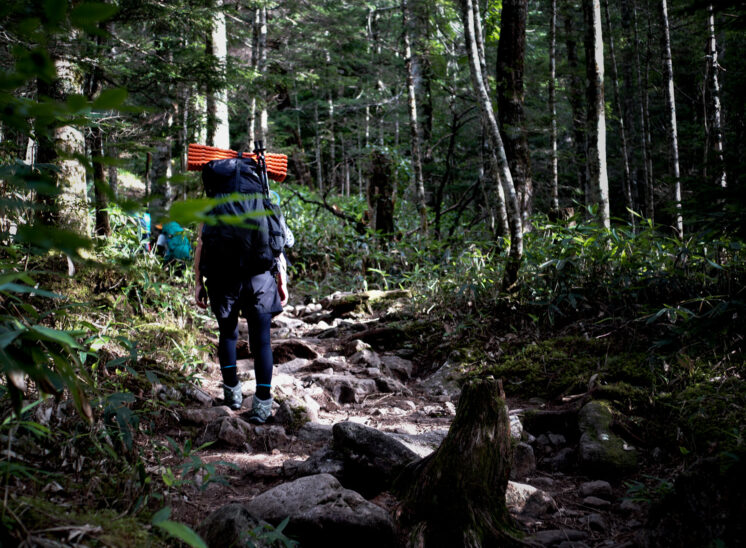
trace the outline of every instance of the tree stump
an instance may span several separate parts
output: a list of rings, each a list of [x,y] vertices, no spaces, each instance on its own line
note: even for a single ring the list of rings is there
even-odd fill
[[[402,526],[410,532],[409,545],[425,548],[447,546],[472,547],[525,546],[506,507],[505,498],[512,458],[509,418],[501,385],[492,378],[470,382],[463,388],[455,418],[445,439],[436,451],[424,459],[410,465],[400,479],[398,486],[403,501],[399,508],[398,517]]]

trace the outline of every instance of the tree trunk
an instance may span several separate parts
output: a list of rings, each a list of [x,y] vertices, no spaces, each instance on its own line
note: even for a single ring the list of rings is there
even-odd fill
[[[563,9],[562,14],[564,22],[565,39],[569,77],[567,92],[572,114],[572,129],[574,149],[574,167],[576,174],[578,189],[583,192],[587,199],[587,179],[586,138],[585,130],[586,118],[581,80],[579,74],[579,62],[576,47],[574,21],[574,12],[566,1],[561,4]]]
[[[59,192],[56,196],[38,196],[44,207],[41,216],[45,222],[65,228],[86,236],[90,233],[88,215],[85,168],[78,159],[85,154],[85,142],[83,134],[77,127],[65,125],[50,130],[46,128],[37,128],[38,148],[37,163],[54,165],[50,176]],[[50,85],[40,80],[38,84],[39,95],[48,97],[59,102],[64,102],[70,95],[83,93],[83,76],[78,66],[67,59],[57,58],[54,62],[56,77]]]
[[[381,242],[387,242],[395,232],[394,215],[394,208],[396,197],[396,188],[393,174],[392,162],[382,151],[374,150],[371,157],[371,169],[367,194],[371,228],[382,236]]]
[[[330,89],[328,96],[329,133],[329,155],[330,163],[328,172],[329,184],[329,189],[332,190],[337,188],[337,172],[336,157],[335,114],[335,110],[332,92]]]
[[[421,147],[421,137],[417,114],[417,105],[415,89],[415,76],[414,61],[410,45],[411,41],[410,15],[407,0],[401,0],[402,16],[404,52],[407,75],[406,79],[408,95],[408,105],[412,169],[413,173],[412,178],[413,194],[421,219],[421,229],[423,233],[427,231],[427,211],[425,201],[424,179],[422,170]]]
[[[260,76],[264,76],[267,69],[267,12],[266,3],[262,3],[259,9],[259,21],[257,70]],[[262,88],[259,115],[259,127],[257,133],[257,139],[263,141],[265,148],[270,149],[270,138],[268,134],[268,114],[267,107],[268,99],[265,87]],[[263,78],[259,80],[263,86],[267,86]]]
[[[705,120],[709,120],[707,131],[716,157],[715,182],[722,188],[726,188],[727,184],[724,160],[723,131],[722,132],[721,114],[720,87],[718,73],[721,68],[718,62],[718,55],[715,31],[715,19],[713,5],[708,4],[708,39],[706,72],[707,76],[706,81],[707,90],[709,94],[709,115],[705,115]]]
[[[630,162],[630,190],[635,211],[641,207],[644,212],[644,206],[641,199],[641,192],[638,182],[642,171],[637,160],[636,145],[639,141],[635,124],[637,108],[637,94],[633,72],[636,66],[635,59],[634,35],[632,29],[633,16],[631,2],[621,2],[621,11],[622,45],[620,51],[622,58],[622,75],[623,84],[621,96],[623,106],[625,129],[627,136],[628,153]]]
[[[589,186],[591,190],[592,202],[598,205],[599,211],[598,216],[604,227],[609,228],[610,224],[607,166],[606,161],[606,135],[604,89],[604,65],[600,0],[583,0],[583,8],[585,20],[585,40],[587,85],[586,92],[588,112],[587,121]]]
[[[651,140],[650,131],[650,119],[648,110],[647,85],[647,77],[643,81],[642,72],[642,66],[640,56],[640,45],[638,25],[638,13],[636,0],[632,0],[633,26],[634,34],[635,62],[637,75],[638,95],[641,129],[641,142],[643,154],[643,173],[645,181],[644,185],[645,195],[645,212],[646,216],[651,222],[654,221],[655,205],[655,200],[653,188],[653,180]]]
[[[316,187],[323,195],[324,191],[323,170],[320,131],[320,123],[318,113],[318,104],[314,103],[314,117],[315,139],[315,151],[316,173],[317,176]]]
[[[410,545],[424,548],[449,546],[474,548],[524,546],[516,537],[517,530],[505,504],[505,497],[511,465],[512,453],[508,412],[501,386],[493,379],[473,381],[464,386],[458,404],[456,415],[447,435],[437,450],[427,457],[410,465],[400,477],[398,488],[404,493],[402,505],[398,513],[400,522],[409,532]]]
[[[528,221],[532,211],[533,191],[529,152],[525,126],[526,122],[524,110],[524,68],[527,12],[528,0],[503,0],[497,65],[498,114],[501,132],[510,169],[518,195],[524,231],[528,229]]]
[[[151,218],[154,222],[158,222],[161,217],[167,212],[173,199],[173,191],[171,182],[172,172],[172,140],[173,112],[169,111],[167,115],[163,136],[155,143],[155,157],[152,163],[151,192],[152,198],[149,206]]]
[[[95,204],[95,226],[94,233],[98,236],[106,237],[110,235],[111,231],[108,209],[108,195],[105,188],[107,184],[104,166],[102,162],[103,154],[103,130],[98,126],[94,126],[91,132],[91,155],[93,167],[94,196]]]
[[[515,285],[523,253],[523,235],[520,206],[507,159],[497,120],[494,113],[492,105],[483,77],[482,69],[480,65],[480,55],[475,36],[475,20],[479,19],[478,6],[471,0],[460,0],[460,5],[464,27],[466,47],[469,61],[472,83],[482,115],[483,122],[487,126],[489,138],[498,162],[500,178],[506,198],[506,202],[510,208],[510,249],[503,282],[504,287],[511,287]]]
[[[618,120],[619,126],[622,149],[623,171],[623,191],[630,223],[633,227],[635,223],[635,218],[632,199],[630,169],[627,139],[624,122],[625,118],[622,104],[619,93],[617,64],[616,60],[613,35],[611,31],[611,23],[608,4],[608,0],[603,0],[603,4],[606,26],[606,33],[608,38],[610,59],[612,72],[611,76],[614,101],[619,118]]]
[[[108,168],[108,176],[109,186],[114,197],[117,197],[118,193],[118,167],[114,161]],[[106,150],[107,154],[111,159],[116,160],[119,156],[119,152],[115,142],[109,135],[106,142]]]
[[[548,85],[549,101],[549,107],[551,123],[550,143],[551,157],[551,210],[554,216],[558,219],[559,213],[558,168],[557,125],[556,96],[556,37],[557,15],[557,0],[551,0],[549,38],[549,63],[550,73]]]
[[[661,0],[660,5],[661,22],[663,31],[662,35],[664,59],[664,75],[668,125],[668,133],[670,152],[670,162],[674,183],[674,202],[677,210],[675,224],[679,238],[683,238],[683,218],[681,214],[682,203],[679,164],[678,138],[673,73],[670,42],[669,24],[666,0]]]
[[[211,90],[208,94],[208,145],[226,149],[230,149],[230,139],[228,105],[228,91],[224,85],[219,88]],[[212,29],[210,39],[210,52],[219,71],[224,79],[226,74],[227,52],[227,40],[225,16],[223,9],[224,0],[214,0],[212,12]]]

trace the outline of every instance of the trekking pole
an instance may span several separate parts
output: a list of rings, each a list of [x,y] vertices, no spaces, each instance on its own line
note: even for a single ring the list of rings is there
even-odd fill
[[[262,184],[263,190],[266,196],[269,197],[269,188],[267,170],[265,155],[265,150],[262,139],[255,142],[255,147],[254,152],[256,155],[258,165],[260,169],[260,176]]]

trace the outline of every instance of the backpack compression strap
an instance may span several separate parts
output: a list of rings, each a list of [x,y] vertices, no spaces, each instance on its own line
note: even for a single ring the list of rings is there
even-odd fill
[[[193,171],[201,171],[205,164],[212,160],[221,159],[237,158],[240,154],[236,151],[223,149],[191,143],[188,147],[188,170]],[[273,153],[266,153],[264,156],[268,178],[281,183],[285,178],[287,174],[287,156],[283,154]],[[242,156],[257,159],[256,154],[245,154]]]

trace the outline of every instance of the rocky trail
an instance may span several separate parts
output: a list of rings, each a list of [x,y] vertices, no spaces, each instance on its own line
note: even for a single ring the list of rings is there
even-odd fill
[[[227,546],[258,527],[262,520],[276,525],[289,516],[285,532],[305,546],[394,546],[404,542],[395,520],[398,501],[392,493],[393,482],[401,467],[434,451],[446,435],[456,413],[459,391],[456,360],[450,359],[425,377],[420,372],[434,367],[419,363],[414,351],[387,320],[401,294],[374,295],[391,299],[382,312],[372,313],[363,296],[335,295],[318,304],[290,307],[273,321],[274,415],[266,425],[250,425],[246,419],[253,391],[253,365],[245,342],[239,346],[239,377],[244,383],[244,408],[235,412],[219,404],[222,393],[218,363],[210,363],[202,375],[202,388],[188,390],[190,403],[176,410],[163,433],[179,441],[191,440],[193,448],[211,442],[208,447],[196,452],[202,464],[191,477],[191,483],[174,502],[175,517],[195,528],[211,546]],[[625,499],[627,488],[621,480],[636,470],[637,450],[611,432],[611,412],[601,403],[576,401],[554,409],[539,400],[517,401],[508,396],[515,459],[505,501],[530,544],[558,547],[635,546],[644,520],[642,505]],[[211,481],[211,465],[227,482]],[[246,323],[241,321],[241,341],[247,340]],[[174,459],[169,464],[176,469],[181,463]]]

